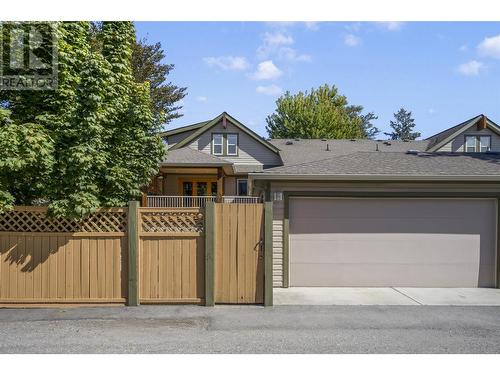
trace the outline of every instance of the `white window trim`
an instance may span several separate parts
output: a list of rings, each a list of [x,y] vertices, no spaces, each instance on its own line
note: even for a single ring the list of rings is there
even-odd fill
[[[213,155],[217,155],[219,156],[224,154],[224,137],[222,133],[213,133],[212,136],[212,143],[211,141],[212,147],[212,153]],[[220,144],[221,148],[221,152],[220,153],[216,153],[215,150],[215,136],[219,136],[220,134],[221,139],[221,143],[216,145],[219,146]]]
[[[237,156],[238,154],[238,143],[239,139],[238,134],[226,134],[226,155],[233,156]],[[230,153],[229,150],[229,138],[230,136],[234,136],[236,139],[236,141],[234,145],[235,147],[235,151],[234,153]]]
[[[492,140],[490,135],[465,135],[464,140],[464,152],[484,153],[490,151],[491,151],[491,144]],[[481,138],[487,138],[489,139],[489,143],[488,148],[486,151],[482,151],[481,142]],[[468,151],[467,141],[468,137],[474,139],[474,151]]]
[[[241,178],[236,180],[236,190],[237,196],[242,196],[239,192],[239,181],[245,181],[247,185],[247,194],[244,196],[249,196],[248,182],[248,178]]]

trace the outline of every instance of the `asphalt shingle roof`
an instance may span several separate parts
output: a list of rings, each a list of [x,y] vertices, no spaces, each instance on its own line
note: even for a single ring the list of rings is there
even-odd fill
[[[423,151],[427,149],[428,140],[410,141],[406,142],[402,141],[381,141],[362,139],[351,140],[347,139],[328,139],[324,140],[318,139],[302,139],[298,140],[290,139],[271,139],[270,142],[280,149],[280,153],[284,166],[294,165],[314,161],[350,154],[357,152],[376,152],[377,150],[381,152],[405,152],[410,150]]]
[[[473,176],[484,175],[500,176],[500,154],[496,153],[467,154],[455,153],[427,153],[409,154],[402,152],[356,152],[351,154],[293,165],[272,168],[265,170],[262,174],[285,175],[350,175],[425,176],[460,176],[469,175]]]

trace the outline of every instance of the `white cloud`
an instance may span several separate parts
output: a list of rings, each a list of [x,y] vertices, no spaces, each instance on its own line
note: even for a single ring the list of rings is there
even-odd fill
[[[288,47],[284,47],[280,49],[279,53],[279,57],[285,59],[292,61],[307,62],[311,61],[312,59],[310,55],[304,54],[298,54],[298,53],[295,49]]]
[[[356,22],[345,26],[345,29],[350,32],[358,32],[361,28],[361,24],[360,22]]]
[[[463,46],[462,44],[459,48],[459,50],[463,52],[468,50],[468,46],[465,44]]]
[[[306,29],[311,31],[315,31],[319,30],[319,22],[305,22],[305,25]]]
[[[400,31],[404,23],[405,22],[392,21],[388,21],[390,22],[377,22],[378,26],[379,25],[388,31]]]
[[[280,32],[272,33],[265,32],[263,39],[265,44],[270,45],[290,45],[294,43],[294,41],[292,37],[288,35],[286,35]]]
[[[257,86],[256,91],[257,93],[274,96],[281,94],[283,91],[283,89],[277,85],[271,84],[272,85],[262,86]]]
[[[428,111],[429,114],[432,115],[436,113],[436,110],[433,108],[429,108]]]
[[[361,42],[361,38],[358,37],[352,34],[347,34],[344,38],[344,42],[347,46],[352,47],[358,46]]]
[[[263,43],[257,49],[257,57],[260,59],[268,59],[273,56],[279,59],[301,62],[311,61],[311,55],[297,53],[297,50],[291,47],[294,43],[293,37],[287,34],[280,32],[270,33],[266,32],[263,36]]]
[[[215,66],[223,70],[246,70],[249,66],[249,65],[245,57],[237,56],[221,56],[217,57],[206,57],[202,59],[210,66]]]
[[[258,64],[257,70],[253,73],[252,78],[256,80],[270,80],[275,79],[281,76],[283,73],[280,69],[276,67],[272,61],[273,60],[267,60]]]
[[[491,57],[493,58],[500,59],[500,35],[496,35],[498,36],[490,37],[486,37],[478,46],[478,52],[483,56]]]
[[[198,95],[197,100],[201,102],[205,102],[209,99],[205,96],[199,96]]]
[[[471,60],[471,61],[462,64],[458,66],[458,72],[463,75],[470,76],[478,76],[484,67],[484,64],[481,62],[475,60]]]

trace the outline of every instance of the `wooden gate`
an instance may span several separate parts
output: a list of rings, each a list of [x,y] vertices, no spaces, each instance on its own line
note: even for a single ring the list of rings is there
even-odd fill
[[[214,228],[215,232],[214,239],[215,303],[254,304],[264,303],[264,204],[252,204],[215,203]]]

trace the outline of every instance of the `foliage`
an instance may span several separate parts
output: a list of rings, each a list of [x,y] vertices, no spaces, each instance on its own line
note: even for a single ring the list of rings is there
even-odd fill
[[[326,84],[318,88],[292,95],[288,91],[276,101],[276,111],[266,119],[267,124],[266,129],[270,138],[302,138],[306,139],[319,138],[331,138],[335,139],[350,138],[359,138],[366,137],[364,125],[366,124],[360,114],[362,106],[349,106],[346,97],[339,94],[336,87]]]
[[[157,171],[159,162],[164,156],[164,147],[158,134],[160,130],[151,111],[151,102],[148,86],[134,82],[131,65],[132,48],[135,41],[135,31],[131,22],[102,22],[100,50],[96,50],[92,44],[92,30],[89,22],[66,22],[57,24],[59,47],[59,87],[53,91],[24,92],[6,93],[0,100],[4,100],[12,113],[2,112],[2,131],[0,138],[15,145],[5,151],[16,169],[3,164],[0,171],[2,176],[8,176],[17,183],[13,186],[0,181],[0,193],[6,203],[31,204],[36,200],[43,199],[49,202],[50,212],[56,216],[80,218],[102,206],[120,206],[139,196],[141,187],[149,183],[150,179]],[[25,183],[34,176],[40,179],[36,184]],[[26,144],[26,148],[16,147],[16,139],[21,144]],[[20,191],[30,186],[34,187],[26,192]]]
[[[361,120],[362,138],[374,139],[380,131],[377,127],[372,124],[372,121],[379,118],[372,112],[362,115],[363,106],[359,105],[351,105],[346,108],[351,116],[355,118],[360,118]]]
[[[383,133],[388,136],[389,136],[391,140],[404,140],[402,141],[414,140],[419,137],[420,137],[421,133],[412,131],[416,125],[411,112],[404,109],[405,108],[400,108],[400,110],[394,114],[395,121],[391,120],[390,125],[394,132],[388,133]]]
[[[177,103],[186,96],[186,88],[177,86],[170,82],[166,82],[167,77],[174,67],[174,64],[166,64],[162,63],[165,57],[165,53],[160,43],[148,44],[146,39],[141,39],[134,43],[133,47],[132,62],[133,75],[136,82],[140,83],[149,82],[153,113],[158,123],[168,124],[171,120],[183,116],[178,111],[183,107]]]

